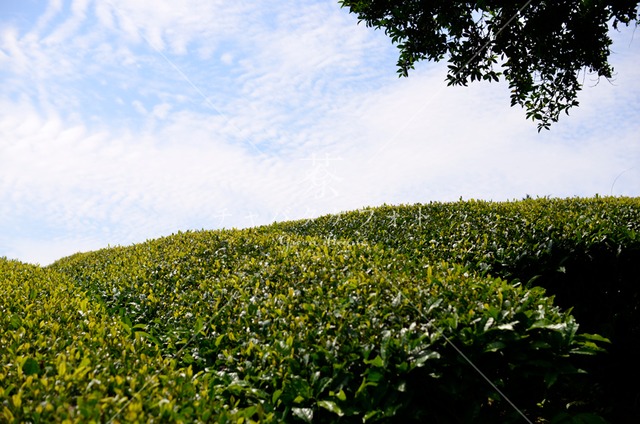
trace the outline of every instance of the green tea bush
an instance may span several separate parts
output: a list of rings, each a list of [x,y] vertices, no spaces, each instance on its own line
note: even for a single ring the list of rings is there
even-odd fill
[[[558,416],[567,403],[581,401],[574,394],[583,381],[575,364],[577,356],[598,352],[601,338],[578,333],[574,318],[559,309],[540,288],[529,288],[470,272],[463,266],[434,261],[411,262],[403,253],[365,242],[288,234],[272,227],[252,230],[216,232],[188,232],[126,248],[115,248],[68,257],[52,266],[102,303],[107,311],[140,334],[140,339],[180,367],[190,367],[209,383],[209,396],[254,420],[300,422],[425,422],[517,422],[523,415],[533,419]],[[519,409],[515,409],[499,392],[503,392]],[[490,385],[477,370],[484,371]]]
[[[532,422],[604,422],[600,414],[614,422],[632,422],[638,409],[631,393],[614,400],[623,376],[635,378],[639,368],[632,361],[631,343],[638,331],[637,291],[640,209],[638,199],[530,199],[510,203],[464,202],[378,208],[245,230],[187,232],[127,247],[116,247],[66,257],[46,269],[0,258],[0,422],[428,422],[449,423],[494,422]]]
[[[388,206],[323,217],[317,219],[276,224],[280,231],[326,238],[367,242],[403,254],[409,268],[424,260],[433,261],[443,260],[461,264],[474,271],[503,278],[512,282],[520,281],[530,287],[535,285],[545,287],[560,306],[573,311],[583,331],[604,335],[612,341],[608,355],[584,363],[595,375],[593,401],[613,422],[640,422],[640,389],[629,390],[629,383],[640,380],[640,369],[636,357],[636,345],[640,335],[640,286],[637,279],[640,274],[640,198],[600,198],[586,199],[529,199],[504,203],[473,201],[392,207]]]
[[[241,411],[231,411],[229,407],[208,394],[209,380],[206,376],[194,374],[190,367],[177,368],[176,361],[161,356],[157,347],[149,344],[116,316],[109,315],[102,305],[89,297],[62,275],[52,271],[0,258],[0,389],[0,423],[16,423],[181,422],[205,422],[214,416],[222,422],[235,421],[243,416]]]

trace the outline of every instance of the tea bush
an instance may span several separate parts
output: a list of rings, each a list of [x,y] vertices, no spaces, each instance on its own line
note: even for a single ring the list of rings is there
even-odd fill
[[[231,411],[229,406],[208,395],[209,379],[205,376],[194,374],[190,367],[177,368],[176,361],[161,356],[158,348],[152,345],[116,316],[109,315],[101,304],[90,298],[60,273],[0,258],[0,382],[0,423],[15,423],[168,422],[203,422],[214,416],[224,422],[235,421],[243,416],[241,411]]]
[[[73,277],[78,285],[102,299],[106,308],[129,325],[144,332],[146,341],[159,347],[163,355],[210,377],[219,400],[242,409],[257,407],[279,421],[368,422],[395,420],[422,422],[429,416],[438,422],[517,421],[523,418],[473,368],[474,364],[527,415],[532,417],[553,416],[574,398],[572,392],[581,380],[573,363],[576,355],[598,351],[599,338],[578,334],[574,318],[558,309],[540,288],[526,289],[502,280],[472,274],[459,265],[425,262],[415,269],[399,254],[370,244],[288,235],[267,229],[221,232],[188,232],[126,248],[117,248],[73,256],[58,262],[54,268]],[[465,361],[453,346],[462,349],[473,365]]]
[[[0,422],[14,422],[500,422],[559,422],[604,422],[597,414],[616,418],[632,411],[596,398],[599,386],[609,387],[593,364],[612,369],[620,334],[604,331],[626,322],[633,333],[634,308],[593,310],[607,325],[578,314],[596,292],[608,303],[633,292],[629,277],[637,269],[639,205],[636,199],[528,199],[516,203],[466,202],[377,208],[245,230],[185,232],[127,247],[116,247],[69,256],[46,268],[0,259]],[[589,274],[609,277],[598,285],[587,278]],[[612,337],[611,346],[603,337],[589,334],[595,332]],[[557,295],[557,303],[540,285]]]
[[[565,199],[526,199],[514,202],[461,201],[454,203],[432,203],[424,205],[387,206],[322,217],[314,220],[281,223],[276,226],[281,231],[327,238],[364,241],[403,253],[410,263],[417,264],[423,261],[445,260],[462,264],[482,274],[498,276],[513,282],[520,281],[530,287],[535,285],[545,287],[560,306],[571,310],[585,332],[602,334],[612,341],[609,354],[584,364],[596,375],[592,400],[613,422],[640,422],[640,390],[634,382],[640,380],[640,369],[636,357],[636,347],[640,334],[640,286],[637,279],[640,274],[640,198],[606,198],[596,197]]]

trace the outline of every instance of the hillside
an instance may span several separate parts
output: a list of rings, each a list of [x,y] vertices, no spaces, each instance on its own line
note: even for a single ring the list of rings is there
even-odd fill
[[[597,422],[631,422],[640,417],[639,392],[623,392],[624,379],[636,381],[640,374],[632,348],[640,333],[637,277],[640,271],[640,198],[594,198],[590,199],[527,199],[517,202],[464,202],[382,207],[244,230],[185,232],[135,245],[76,254],[43,268],[0,258],[0,421],[7,422],[253,422],[424,422],[522,422],[525,416],[532,422],[578,422],[579,417]]]

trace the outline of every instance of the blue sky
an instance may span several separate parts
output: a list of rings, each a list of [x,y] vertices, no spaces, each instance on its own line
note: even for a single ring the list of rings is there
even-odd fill
[[[464,199],[509,200],[532,196],[640,195],[640,44],[633,27],[614,34],[612,62],[618,74],[612,82],[586,75],[579,106],[548,131],[538,133],[534,122],[524,120],[524,110],[509,107],[509,91],[504,83],[477,83],[466,87],[445,87],[446,64],[420,63],[408,79],[396,77],[397,50],[383,33],[357,24],[357,18],[340,8],[336,0],[246,1],[233,0],[133,1],[0,1],[0,255],[43,265],[75,252],[134,243],[188,229],[238,228],[380,205]]]

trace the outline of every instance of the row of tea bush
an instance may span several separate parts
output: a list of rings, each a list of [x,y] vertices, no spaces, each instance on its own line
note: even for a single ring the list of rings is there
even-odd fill
[[[583,364],[595,376],[591,403],[595,405],[614,422],[640,422],[640,390],[636,383],[640,378],[640,366],[637,360],[637,342],[640,338],[640,198],[595,197],[566,199],[530,198],[515,202],[495,202],[473,201],[392,207],[370,208],[343,214],[326,216],[313,220],[282,223],[277,226],[282,231],[321,237],[363,241],[402,253],[409,268],[425,261],[444,260],[462,264],[481,274],[500,277],[512,282],[520,281],[528,287],[541,286],[566,310],[571,310],[585,332],[603,335],[612,341],[607,354]]]
[[[0,422],[427,422],[534,422],[598,422],[633,413],[598,398],[606,384],[594,365],[610,365],[617,334],[604,331],[578,315],[579,302],[572,303],[556,289],[558,303],[537,285],[543,282],[549,293],[587,257],[600,272],[619,276],[601,283],[611,295],[627,288],[626,273],[637,265],[639,201],[632,199],[531,199],[507,203],[466,202],[378,208],[245,230],[186,232],[128,247],[117,247],[73,255],[45,268],[0,259]],[[617,310],[609,324],[626,319],[627,311]],[[589,299],[590,280],[575,300]],[[614,269],[609,262],[597,262],[614,250]],[[610,346],[603,337],[589,334],[597,332],[615,340]]]

